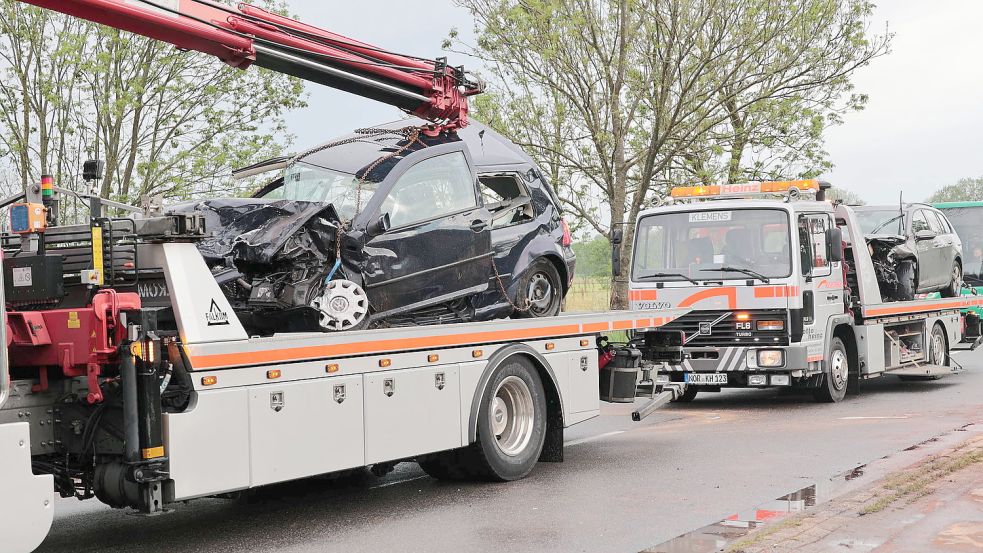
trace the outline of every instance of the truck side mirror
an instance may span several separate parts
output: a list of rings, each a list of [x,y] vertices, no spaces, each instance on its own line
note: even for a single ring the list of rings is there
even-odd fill
[[[624,233],[622,228],[614,228],[612,230],[610,239],[612,250],[611,254],[612,268],[612,275],[616,276],[621,274],[621,247],[623,243]]]
[[[383,234],[391,229],[391,222],[389,213],[383,213],[375,220],[368,225],[366,229],[367,234],[373,237]]]
[[[843,249],[842,230],[836,226],[827,230],[827,242],[830,246],[830,262],[841,262],[843,259]]]

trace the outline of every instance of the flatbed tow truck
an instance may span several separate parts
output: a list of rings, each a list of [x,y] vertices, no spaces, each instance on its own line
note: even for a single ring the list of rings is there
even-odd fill
[[[606,339],[610,334],[659,328],[687,310],[631,311],[332,333],[282,333],[264,337],[249,336],[194,243],[208,233],[200,214],[139,209],[61,189],[46,179],[2,204],[11,204],[11,235],[2,236],[4,277],[0,302],[4,306],[0,340],[0,548],[5,553],[32,552],[46,537],[54,516],[55,496],[91,499],[146,515],[162,514],[185,501],[203,497],[234,497],[258,486],[369,467],[382,475],[400,461],[416,461],[435,478],[507,481],[525,477],[539,461],[562,461],[563,429],[599,414],[599,367],[615,357]],[[421,133],[452,133],[467,124],[467,97],[480,91],[481,85],[445,62],[402,56],[245,5],[237,9],[203,0],[30,0],[32,4],[169,42],[180,48],[210,53],[238,69],[255,64],[392,104],[432,122]],[[629,363],[628,395],[650,397],[647,413],[673,398],[673,388],[656,389],[652,367],[643,372]],[[85,200],[91,216],[85,225],[58,225],[58,201]],[[148,274],[164,277],[166,305],[148,305],[137,291]],[[84,170],[94,181],[100,177],[98,162]]]
[[[960,310],[983,304],[983,297],[969,296],[885,302],[861,228],[851,207],[823,199],[829,184],[815,180],[676,187],[667,205],[644,211],[637,221],[630,290],[630,307],[636,310],[691,309],[650,336],[658,337],[660,349],[682,351],[681,362],[667,364],[657,382],[686,386],[680,400],[689,402],[701,391],[718,391],[723,387],[798,387],[812,390],[818,401],[837,402],[860,381],[891,374],[906,379],[934,379],[956,371],[949,351],[962,341],[963,325]]]

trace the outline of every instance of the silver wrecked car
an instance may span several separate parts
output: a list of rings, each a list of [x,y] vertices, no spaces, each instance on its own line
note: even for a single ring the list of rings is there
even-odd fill
[[[907,301],[915,298],[915,294],[939,291],[943,297],[954,297],[960,294],[963,273],[961,254],[961,242],[953,227],[942,212],[926,204],[906,204],[902,206],[862,206],[855,209],[873,260],[882,294],[886,300]]]

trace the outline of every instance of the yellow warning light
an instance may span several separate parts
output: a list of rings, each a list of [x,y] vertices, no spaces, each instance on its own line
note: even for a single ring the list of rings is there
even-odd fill
[[[804,180],[755,182],[732,184],[674,187],[671,191],[672,198],[687,198],[721,196],[736,196],[759,193],[783,193],[794,189],[801,192],[808,191],[819,191],[822,187],[817,179],[806,179]]]
[[[746,321],[750,319],[750,314],[745,312],[741,312],[736,314],[736,319],[740,321]]]
[[[204,386],[211,386],[217,384],[218,381],[217,376],[205,376],[201,378],[201,384]]]
[[[283,372],[279,369],[271,369],[273,370],[268,370],[266,374],[268,380],[269,379],[277,379],[281,377]]]
[[[439,361],[439,355],[437,354],[429,354],[428,357],[428,362],[433,363]]]
[[[580,345],[581,347],[585,347],[589,346],[590,342],[588,339],[583,339],[580,341]]]
[[[388,358],[384,358],[379,360],[379,367],[385,368],[391,366],[391,359]]]
[[[551,342],[549,342],[545,344],[545,349],[548,351],[555,349],[555,343]]]
[[[472,351],[472,357],[475,358],[481,358],[483,355],[483,350],[479,349],[476,349]]]
[[[326,372],[329,373],[333,373],[338,372],[339,368],[339,364],[330,364],[326,365]]]

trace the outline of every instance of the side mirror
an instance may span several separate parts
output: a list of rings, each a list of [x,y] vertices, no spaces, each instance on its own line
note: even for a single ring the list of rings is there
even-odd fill
[[[915,235],[915,239],[919,241],[926,240],[930,240],[936,238],[937,234],[935,231],[926,229],[922,230],[916,231]]]
[[[366,233],[373,237],[386,233],[391,227],[390,215],[387,213],[383,213],[374,221],[369,224],[366,229]]]
[[[842,230],[836,226],[827,230],[827,243],[830,244],[830,262],[841,262],[843,259],[843,247]]]
[[[612,230],[610,240],[612,249],[611,253],[612,269],[612,275],[616,276],[621,274],[621,248],[624,238],[624,233],[622,228],[616,228]]]

